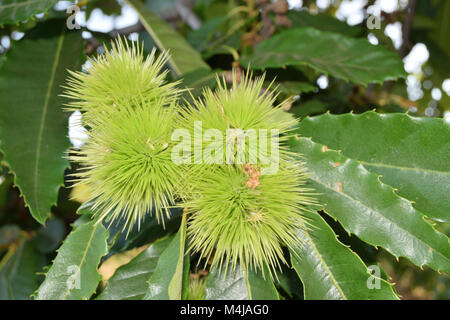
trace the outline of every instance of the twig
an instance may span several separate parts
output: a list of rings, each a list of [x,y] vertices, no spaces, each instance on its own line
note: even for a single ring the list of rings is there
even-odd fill
[[[127,35],[136,32],[140,32],[144,30],[144,29],[143,25],[139,22],[135,24],[124,28],[119,29],[115,29],[109,32],[109,34],[111,37],[115,37],[121,35]]]
[[[413,21],[415,12],[415,7],[416,1],[414,0],[409,0],[408,6],[406,8],[407,16],[404,22],[403,27],[402,34],[403,32],[403,42],[401,47],[399,51],[400,55],[402,58],[406,56],[411,45],[410,42],[410,38]]]

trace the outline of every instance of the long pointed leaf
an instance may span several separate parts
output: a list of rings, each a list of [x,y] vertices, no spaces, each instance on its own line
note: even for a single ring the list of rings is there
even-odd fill
[[[19,187],[34,218],[43,224],[51,212],[51,207],[56,203],[59,189],[63,182],[63,173],[69,162],[62,157],[69,146],[67,135],[68,116],[62,111],[63,99],[59,95],[66,76],[66,69],[76,70],[79,66],[81,54],[83,49],[83,41],[79,33],[68,31],[64,20],[53,20],[40,25],[35,31],[47,36],[40,38],[27,38],[17,42],[9,53],[0,73],[0,148],[4,154],[4,160],[15,175],[15,184]]]
[[[31,17],[35,14],[45,12],[58,2],[58,0],[0,0],[0,26],[4,24],[15,24]]]
[[[213,268],[207,278],[205,289],[205,300],[278,300],[279,297],[273,282],[270,278],[264,279],[261,275],[253,271],[249,271],[247,276],[243,271],[238,268],[234,271],[228,271],[226,275],[217,268]]]
[[[183,219],[179,230],[168,246],[161,255],[156,268],[150,279],[148,281],[147,291],[144,299],[147,300],[181,300],[185,295],[185,291],[187,287],[185,279],[186,266],[189,262],[189,258],[185,251],[186,233],[186,216],[183,214]]]
[[[303,246],[296,249],[291,255],[291,259],[293,266],[301,279],[304,287],[304,298],[310,300],[339,300],[356,299],[360,300],[371,299],[399,299],[394,292],[391,284],[382,279],[375,279],[379,284],[379,288],[375,287],[371,289],[367,286],[370,275],[367,268],[361,259],[355,253],[338,241],[336,236],[333,231],[323,219],[316,213],[304,212],[309,223],[307,231],[299,231],[299,235],[304,242]]]
[[[338,78],[366,85],[370,83],[378,83],[399,78],[406,77],[402,62],[396,54],[380,46],[373,46],[365,39],[354,39],[335,33],[322,31],[312,28],[297,28],[284,31],[260,43],[253,54],[242,59],[243,64],[251,63],[252,68],[262,69],[276,67],[284,67],[288,65],[307,65],[319,71]]]
[[[296,137],[291,140],[292,150],[303,155],[305,162],[310,174],[310,181],[315,190],[320,193],[319,200],[324,206],[325,211],[340,222],[347,232],[352,233],[370,244],[383,247],[396,257],[405,257],[415,264],[421,267],[426,265],[437,271],[443,271],[450,274],[450,248],[449,239],[443,234],[436,231],[430,224],[426,222],[423,215],[415,209],[409,201],[397,195],[392,187],[382,183],[377,175],[368,171],[357,161],[347,158],[338,152],[316,143],[309,139]]]
[[[158,262],[161,255],[173,239],[173,237],[170,237],[163,240],[157,241],[133,259],[128,263],[118,268],[112,277],[108,280],[105,288],[97,298],[99,300],[142,300],[148,289],[147,281],[149,280],[156,268]]]
[[[333,115],[328,113],[323,115],[304,119],[300,124],[299,129],[300,136],[311,137],[313,141],[324,144],[333,149],[342,151],[346,156],[363,161],[363,165],[369,170],[382,175],[381,181],[399,189],[399,194],[415,202],[415,207],[431,218],[450,223],[450,126],[443,119],[435,118],[418,118],[403,114],[380,114],[373,112],[368,112],[358,115],[353,114]]]
[[[144,3],[139,0],[125,0],[129,5],[138,12],[141,21],[147,31],[161,50],[169,50],[171,56],[169,60],[171,67],[178,76],[201,68],[210,69],[210,68],[202,59],[200,54],[188,44],[184,37],[179,34],[165,21],[156,14],[147,8]]]
[[[108,233],[101,223],[97,224],[93,221],[77,227],[70,233],[63,244],[58,250],[58,254],[46,276],[46,278],[39,288],[36,295],[36,299],[41,300],[74,300],[89,299],[96,289],[101,277],[98,271],[98,266],[101,258],[108,253],[107,243]]]

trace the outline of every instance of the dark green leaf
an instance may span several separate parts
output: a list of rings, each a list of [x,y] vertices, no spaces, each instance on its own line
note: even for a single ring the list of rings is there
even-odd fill
[[[161,14],[168,11],[168,10],[173,9],[177,0],[148,0],[144,1],[147,7],[154,12],[158,14]]]
[[[450,13],[450,1],[441,1],[437,15],[435,23],[435,30],[430,32],[430,36],[441,49],[450,57],[450,45],[448,40],[450,35],[450,25],[448,21]]]
[[[156,14],[147,8],[144,3],[138,0],[125,0],[129,5],[138,12],[141,21],[145,28],[150,34],[153,39],[161,50],[170,50],[171,57],[169,60],[171,67],[175,73],[179,76],[182,74],[201,68],[209,69],[209,67],[202,59],[199,53],[191,47],[183,37],[179,34],[165,21]]]
[[[68,115],[63,112],[62,108],[64,101],[59,95],[62,91],[61,85],[65,82],[66,75],[66,69],[75,70],[79,68],[80,58],[83,48],[83,41],[79,33],[68,31],[64,20],[48,21],[40,26],[35,31],[38,35],[40,29],[47,34],[45,38],[27,38],[19,41],[9,53],[0,73],[0,138],[0,148],[4,154],[4,160],[15,174],[15,183],[19,187],[34,218],[43,224],[50,213],[50,209],[56,202],[59,188],[63,183],[63,173],[69,162],[63,157],[70,144],[67,138]]]
[[[362,240],[375,246],[380,246],[384,248],[396,257],[405,257],[415,264],[421,267],[426,265],[435,270],[450,273],[450,247],[449,240],[445,235],[438,232],[427,222],[419,211],[415,210],[409,201],[395,194],[394,189],[380,181],[377,175],[365,169],[359,162],[346,157],[338,152],[316,143],[309,139],[296,137],[291,139],[292,151],[303,155],[306,167],[309,171],[311,185],[319,193],[318,200],[329,215],[338,220],[347,232],[355,234]]]
[[[186,221],[184,215],[180,229],[168,246],[160,256],[156,269],[148,282],[147,292],[144,298],[146,300],[181,300],[184,295],[184,291],[187,287],[185,283],[185,264],[189,263],[189,259],[185,252],[186,234]]]
[[[399,189],[398,194],[415,202],[415,207],[431,218],[450,223],[450,127],[443,119],[435,118],[418,118],[403,114],[378,114],[374,112],[368,112],[359,115],[351,114],[339,115],[325,114],[317,117],[307,118],[301,122],[299,132],[301,136],[311,137],[313,141],[326,145],[334,150],[342,150],[343,154],[351,158],[360,160],[366,168],[382,176],[381,181]]]
[[[147,212],[143,221],[135,224],[129,232],[123,232],[126,223],[126,219],[117,220],[109,222],[110,223],[103,222],[104,227],[108,230],[109,234],[108,244],[109,246],[109,255],[128,250],[151,243],[158,239],[162,238],[169,234],[175,233],[179,228],[183,210],[180,208],[172,208],[170,211],[170,219],[164,219],[164,223],[162,223],[156,219],[154,212]],[[91,201],[83,204],[78,208],[77,213],[83,215],[74,223],[78,225],[89,222],[93,214]]]
[[[174,237],[170,237],[156,242],[151,245],[128,263],[118,268],[112,277],[108,280],[105,288],[97,299],[100,300],[141,300],[145,295],[148,289],[148,281],[155,270],[161,253],[165,250]]]
[[[226,16],[222,16],[213,18],[203,23],[199,29],[191,31],[187,36],[187,40],[191,46],[195,48],[201,52],[207,50],[213,41],[212,40],[216,38],[216,34],[218,33],[220,34],[219,28],[226,20]]]
[[[357,39],[349,38],[339,34],[317,30],[312,28],[299,28],[284,31],[260,43],[253,54],[242,59],[241,64],[245,65],[249,63],[255,69],[273,68],[284,67],[288,65],[307,65],[323,73],[342,79],[365,85],[372,83],[381,83],[385,81],[405,77],[406,73],[403,67],[403,63],[396,54],[380,46],[371,45],[366,39]]]
[[[66,233],[66,229],[63,221],[59,219],[55,218],[48,220],[45,227],[41,227],[36,233],[32,240],[36,249],[43,253],[50,253],[57,249],[60,245]]]
[[[201,68],[183,75],[183,80],[181,86],[191,90],[185,94],[186,98],[189,99],[191,93],[195,97],[201,95],[202,91],[206,87],[213,89],[216,87],[217,83],[216,78],[218,73],[220,73],[220,70],[215,70],[213,71],[206,69]]]
[[[283,265],[281,270],[278,274],[278,280],[275,281],[277,287],[280,291],[283,296],[286,296],[291,299],[304,300],[303,295],[303,286],[297,274],[293,268],[286,266],[288,265]]]
[[[350,300],[398,299],[393,290],[393,285],[380,278],[372,278],[366,266],[360,258],[355,253],[338,241],[336,236],[333,231],[320,216],[318,213],[305,212],[303,213],[308,220],[308,231],[298,231],[299,237],[304,241],[304,245],[291,253],[291,260],[294,267],[302,281],[304,288],[304,298],[310,300]],[[372,287],[372,281],[378,282],[379,286]]]
[[[6,24],[15,24],[31,17],[36,14],[40,13],[45,12],[58,2],[58,0],[0,0],[0,26]]]
[[[311,14],[307,11],[300,11],[290,10],[287,15],[290,20],[292,24],[291,28],[312,27],[322,31],[326,31],[338,33],[351,37],[356,37],[362,35],[362,28],[355,26],[351,26],[346,23],[335,18],[327,14],[317,14],[315,15]]]
[[[171,219],[164,219],[164,224],[157,220],[154,214],[147,214],[145,220],[138,225],[137,223],[129,233],[123,232],[124,222],[117,224],[113,222],[109,224],[104,224],[110,234],[109,243],[113,245],[110,249],[110,254],[127,250],[140,246],[151,243],[169,234],[175,233],[179,228],[183,209],[175,208],[171,210]]]
[[[101,223],[97,224],[90,222],[77,227],[72,231],[58,250],[58,254],[46,276],[46,278],[36,293],[36,299],[43,300],[74,300],[89,299],[96,289],[101,277],[98,271],[98,266],[101,258],[108,253],[107,242],[108,233]]]
[[[247,276],[238,266],[235,271],[228,271],[225,275],[224,271],[220,272],[218,268],[214,268],[209,274],[206,281],[206,289],[205,300],[278,300],[279,298],[278,294],[272,280],[267,275],[265,280],[260,273],[256,273],[253,271],[249,271]]]

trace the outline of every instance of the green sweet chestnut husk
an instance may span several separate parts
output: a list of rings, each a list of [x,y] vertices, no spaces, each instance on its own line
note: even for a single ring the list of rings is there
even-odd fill
[[[167,83],[166,78],[168,70],[162,70],[169,56],[165,51],[158,56],[155,49],[144,58],[143,45],[133,42],[129,44],[126,39],[119,38],[111,43],[111,49],[95,58],[88,58],[86,72],[78,71],[69,71],[70,75],[63,95],[71,100],[66,106],[66,111],[81,111],[83,115],[83,124],[90,127],[92,121],[96,121],[98,114],[111,112],[134,99],[142,99],[150,103],[157,100],[168,105],[177,100],[180,90],[176,88],[178,82]]]
[[[78,179],[77,183],[88,185],[86,197],[93,205],[94,212],[99,220],[111,221],[126,220],[125,226],[131,228],[135,224],[140,223],[147,212],[155,211],[157,221],[164,221],[165,217],[170,217],[170,208],[178,198],[180,181],[184,179],[183,172],[171,159],[171,149],[173,145],[170,138],[173,128],[174,119],[177,115],[174,106],[168,108],[161,102],[155,101],[151,103],[142,99],[140,104],[136,103],[132,105],[104,116],[99,115],[94,126],[89,132],[89,138],[84,146],[79,150],[74,150],[70,160],[78,162],[81,166],[76,175]]]
[[[208,88],[204,89],[202,97],[194,100],[194,104],[189,104],[179,112],[183,115],[179,119],[178,127],[188,129],[193,140],[192,149],[192,163],[208,163],[207,158],[200,161],[194,149],[194,145],[202,145],[203,148],[212,142],[203,135],[196,135],[195,131],[200,125],[203,132],[214,130],[220,132],[224,139],[221,146],[222,162],[226,164],[226,143],[250,131],[257,133],[257,138],[259,142],[261,130],[266,130],[268,151],[266,155],[262,155],[257,149],[250,147],[249,139],[245,139],[245,160],[254,159],[254,163],[261,164],[270,160],[270,143],[275,134],[280,139],[278,150],[282,158],[290,157],[291,153],[289,152],[285,142],[289,139],[289,135],[298,121],[293,117],[282,110],[283,103],[275,105],[277,95],[272,87],[264,88],[264,75],[253,80],[251,71],[238,77],[234,69],[232,86],[227,85],[225,78],[217,79],[217,89],[214,91]]]
[[[169,56],[164,52],[157,57],[155,50],[144,59],[142,46],[138,44],[129,44],[120,38],[112,43],[112,49],[96,59],[89,59],[91,66],[87,73],[72,71],[66,89],[66,96],[72,99],[68,111],[78,110],[82,112],[82,123],[88,127],[88,138],[82,147],[71,151],[70,160],[76,162],[81,166],[74,175],[76,184],[86,185],[84,197],[91,203],[95,218],[99,221],[112,222],[124,222],[124,228],[130,230],[135,224],[139,225],[147,212],[154,212],[157,219],[162,222],[170,215],[170,208],[178,199],[179,182],[183,180],[182,171],[171,159],[172,142],[171,137],[177,115],[177,100],[180,90],[174,87],[178,83],[166,83],[165,78],[167,71],[161,71]]]
[[[259,175],[257,167],[252,165],[236,166],[222,166],[206,171],[194,180],[195,185],[192,189],[191,197],[185,205],[190,216],[188,223],[187,233],[190,239],[191,248],[213,266],[217,266],[226,273],[229,266],[234,271],[239,264],[245,271],[250,269],[263,271],[268,269],[272,277],[281,264],[286,262],[283,256],[282,246],[294,248],[302,244],[297,234],[307,226],[307,222],[302,215],[309,204],[314,206],[315,202],[310,189],[305,186],[307,174],[301,163],[296,163],[283,163],[276,174],[268,175]]]

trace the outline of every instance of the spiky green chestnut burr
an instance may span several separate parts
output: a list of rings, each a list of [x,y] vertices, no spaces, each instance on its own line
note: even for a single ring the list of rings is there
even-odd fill
[[[143,99],[138,103],[128,104],[123,102],[122,108],[106,115],[99,114],[93,123],[93,127],[89,132],[89,138],[86,143],[79,151],[74,150],[74,154],[70,158],[82,165],[76,174],[79,183],[87,185],[87,196],[92,203],[96,218],[107,221],[116,221],[123,219],[125,226],[131,228],[135,223],[139,223],[147,212],[154,210],[158,220],[170,215],[169,208],[176,200],[180,183],[184,179],[181,168],[172,162],[171,155],[172,142],[171,137],[174,119],[177,115],[174,106],[166,108],[164,101],[157,100],[150,102]]]
[[[119,38],[110,44],[112,49],[95,58],[89,58],[87,72],[71,71],[65,90],[65,96],[72,100],[67,106],[68,111],[81,111],[83,115],[83,124],[91,127],[91,122],[97,118],[98,113],[111,112],[133,99],[143,99],[148,102],[158,100],[168,105],[176,100],[179,92],[176,88],[177,82],[167,83],[166,79],[167,71],[161,71],[169,56],[164,52],[158,56],[155,49],[144,59],[143,46],[133,41],[131,45],[124,39]]]
[[[288,135],[298,121],[283,111],[281,105],[274,105],[277,95],[273,93],[272,88],[263,88],[264,76],[252,80],[252,73],[247,73],[238,78],[235,72],[233,72],[233,84],[229,87],[224,79],[217,79],[218,87],[214,92],[208,88],[204,90],[203,97],[194,101],[193,105],[189,105],[181,111],[182,116],[179,123],[179,127],[188,129],[194,141],[192,151],[193,163],[212,163],[207,158],[198,159],[204,155],[205,147],[211,144],[211,137],[208,133],[214,134],[218,131],[224,138],[220,147],[222,163],[227,163],[227,145],[233,140],[237,141],[242,138],[245,144],[245,159],[241,162],[248,162],[261,165],[272,160],[271,141],[275,138],[279,138],[279,144],[277,148],[281,158],[289,158],[289,152],[284,142],[288,139]],[[267,135],[266,144],[268,150],[265,154],[259,146],[263,134]],[[253,147],[251,137],[257,142],[258,148]],[[201,146],[202,152],[195,152],[195,146]],[[203,134],[199,136],[196,132],[200,126]],[[235,146],[235,157],[237,152]]]
[[[134,43],[130,45],[124,40],[119,39],[112,43],[112,49],[96,59],[90,59],[88,72],[71,72],[65,95],[73,100],[69,105],[69,111],[78,110],[83,113],[83,122],[89,129],[87,143],[78,151],[72,151],[71,160],[80,163],[80,168],[76,174],[77,183],[88,185],[86,196],[92,203],[97,220],[114,221],[123,221],[126,227],[131,228],[135,223],[139,223],[147,212],[154,210],[158,221],[169,215],[169,206],[175,202],[182,170],[172,162],[170,150],[172,145],[171,140],[179,90],[175,88],[176,83],[166,83],[165,77],[167,71],[161,71],[167,59],[167,53],[162,53],[157,58],[155,50],[144,59],[142,46]]]
[[[310,190],[304,186],[306,173],[301,163],[283,163],[276,174],[270,175],[259,175],[257,167],[249,165],[239,166],[219,166],[207,171],[195,181],[192,198],[185,204],[191,214],[187,230],[193,250],[199,253],[201,258],[206,258],[214,266],[224,267],[225,272],[229,265],[233,270],[239,265],[245,269],[262,270],[268,269],[271,274],[285,261],[283,255],[282,246],[293,248],[302,244],[297,235],[299,229],[305,228],[306,223],[303,219],[301,213],[306,206],[315,203],[310,194]]]

